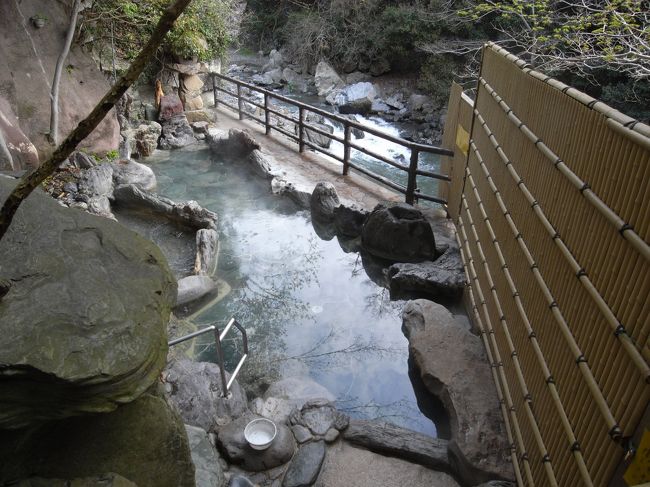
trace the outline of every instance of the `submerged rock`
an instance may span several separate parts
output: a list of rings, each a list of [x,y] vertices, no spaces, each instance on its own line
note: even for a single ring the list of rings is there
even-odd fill
[[[165,364],[167,349],[166,327],[176,292],[176,283],[162,254],[156,246],[117,223],[82,212],[63,208],[38,189],[21,205],[8,232],[0,242],[0,257],[3,278],[13,283],[0,305],[0,428],[17,428],[85,413],[110,411],[135,399],[154,383]],[[0,177],[0,198],[5,198],[16,181]]]
[[[449,415],[451,434],[449,454],[454,467],[463,481],[470,486],[493,479],[512,479],[513,475],[506,433],[496,391],[481,339],[473,334],[444,307],[431,301],[420,299],[408,302],[403,311],[403,330],[409,341],[409,351],[419,371],[425,387],[442,401]]]
[[[420,211],[405,203],[399,203],[388,206],[381,204],[377,205],[368,217],[362,231],[362,244],[364,249],[375,256],[395,262],[419,262],[435,258],[436,250],[433,232],[429,223]]]
[[[178,292],[175,307],[180,307],[202,298],[206,295],[217,291],[217,286],[210,276],[202,275],[194,275],[182,278],[178,282]]]

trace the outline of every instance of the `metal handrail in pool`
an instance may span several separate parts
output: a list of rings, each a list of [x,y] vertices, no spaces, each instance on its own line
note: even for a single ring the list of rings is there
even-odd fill
[[[420,193],[417,187],[417,176],[419,175],[447,182],[451,181],[451,176],[418,169],[419,153],[424,152],[453,157],[453,151],[429,145],[416,143],[383,132],[322,109],[300,102],[254,85],[222,74],[212,73],[213,93],[215,108],[221,103],[238,113],[239,119],[249,118],[265,126],[266,136],[273,129],[283,134],[298,143],[298,151],[303,153],[305,146],[318,151],[341,162],[343,166],[342,174],[347,176],[350,167],[375,180],[405,195],[405,201],[411,205],[417,198],[447,205],[447,200]],[[351,141],[351,133],[353,128],[369,133],[409,149],[411,154],[408,166],[399,163],[358,145]],[[406,187],[350,161],[351,149],[357,150],[407,173],[408,177]],[[338,137],[305,122],[305,111],[315,113],[344,125],[344,138]],[[342,143],[344,148],[344,155],[341,157],[305,139],[306,129]],[[286,115],[270,108],[269,100],[273,98],[298,108],[298,118]],[[287,119],[298,125],[298,136],[271,123],[271,114]],[[247,103],[264,110],[264,120],[244,111],[243,102]],[[242,87],[263,95],[264,101],[263,105],[242,95]],[[237,101],[236,107],[218,97],[218,91],[234,97]],[[229,91],[221,86],[221,80],[237,85],[237,92]]]
[[[248,346],[248,342],[246,330],[232,317],[221,333],[216,325],[212,325],[202,329],[179,338],[168,341],[168,346],[170,347],[197,337],[207,333],[213,331],[214,335],[217,354],[217,359],[221,374],[222,388],[222,395],[226,397],[231,386],[244,363],[249,353]],[[233,326],[239,330],[242,335],[244,353],[231,375],[230,380],[226,383],[226,374],[223,351],[221,344],[227,334]]]

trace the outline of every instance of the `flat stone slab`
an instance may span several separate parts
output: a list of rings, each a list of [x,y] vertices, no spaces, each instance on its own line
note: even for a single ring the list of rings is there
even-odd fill
[[[363,447],[374,452],[392,456],[425,466],[439,470],[448,471],[452,470],[448,455],[448,441],[430,437],[420,433],[376,420],[351,420],[347,429],[343,432],[343,436],[346,441],[355,445]]]
[[[314,485],[320,487],[344,486],[350,487],[461,487],[449,474],[429,469],[425,467],[402,460],[381,455],[340,442],[328,449],[327,457],[323,465],[318,479]]]
[[[301,446],[292,461],[285,475],[283,482],[283,487],[307,487],[313,484],[318,476],[325,456],[326,450],[325,444],[322,440],[308,443]]]
[[[508,480],[513,478],[513,474],[506,432],[494,383],[481,339],[468,330],[464,321],[458,320],[444,307],[431,301],[419,299],[408,302],[403,311],[403,330],[409,341],[409,352],[419,372],[425,387],[442,402],[449,415],[450,421],[451,437],[449,455],[455,469],[466,483],[473,485],[490,480]]]
[[[176,293],[176,283],[162,254],[155,245],[115,222],[79,211],[64,208],[38,189],[21,206],[8,232],[0,242],[0,279],[12,284],[0,303],[0,428],[19,428],[44,421],[93,412],[106,412],[137,398],[156,381],[166,362],[167,346],[166,326]],[[0,176],[0,199],[4,199],[16,181]]]

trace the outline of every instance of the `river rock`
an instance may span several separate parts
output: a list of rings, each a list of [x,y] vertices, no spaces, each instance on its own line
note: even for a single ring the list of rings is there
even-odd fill
[[[274,177],[271,181],[271,189],[273,194],[280,195],[285,195],[292,199],[300,208],[306,209],[310,208],[311,195],[311,191],[307,186],[303,185],[298,186],[292,182],[288,181],[282,177]]]
[[[267,72],[278,69],[281,69],[284,61],[281,53],[274,48],[269,54],[269,62],[262,67],[262,72],[266,73]]]
[[[162,133],[158,143],[158,148],[165,150],[180,148],[190,145],[196,142],[193,131],[186,118],[185,114],[181,113],[170,118],[162,123]]]
[[[431,296],[431,298],[457,298],[461,296],[466,284],[466,276],[458,247],[455,245],[448,248],[443,255],[434,261],[426,261],[418,263],[396,263],[389,268],[387,275],[391,296],[395,297],[407,295],[411,293]]]
[[[433,232],[429,223],[420,211],[405,203],[398,203],[390,205],[378,204],[368,217],[362,231],[362,244],[364,249],[378,257],[396,262],[419,262],[435,258],[436,250]]]
[[[334,99],[334,105],[338,106],[340,113],[347,114],[366,114],[370,113],[373,101],[377,95],[373,84],[369,82],[360,82],[345,87]]]
[[[98,196],[90,197],[86,203],[79,203],[79,208],[84,208],[82,204],[86,204],[85,209],[89,212],[95,215],[105,218],[116,220],[116,219],[111,209],[111,205],[110,201],[107,196]]]
[[[248,157],[248,160],[252,166],[256,174],[264,178],[271,179],[280,173],[277,163],[272,155],[265,153],[258,149],[254,149]]]
[[[182,359],[170,363],[164,374],[165,382],[171,385],[170,400],[178,409],[185,423],[194,426],[199,427],[209,432],[215,432],[222,426],[247,413],[248,413],[246,393],[235,379],[230,389],[228,397],[223,397],[220,368],[217,364],[206,362],[197,362],[187,359]],[[230,379],[228,372],[226,379]]]
[[[101,196],[112,197],[113,191],[113,166],[109,164],[103,164],[94,166],[84,171],[78,182],[78,188],[80,193],[91,197]]]
[[[217,265],[219,248],[219,237],[217,231],[213,229],[201,229],[196,232],[196,255],[194,269],[194,273],[198,275],[211,276],[215,273]]]
[[[297,442],[300,444],[304,443],[313,439],[313,435],[311,433],[309,429],[301,425],[293,425],[291,429]]]
[[[121,476],[113,473],[108,473],[91,477],[79,478],[69,480],[48,478],[33,478],[12,482],[9,484],[2,484],[8,487],[137,487],[137,485]]]
[[[314,79],[317,92],[319,96],[327,96],[332,90],[341,88],[345,85],[343,81],[332,67],[332,66],[323,60],[316,65],[315,79]]]
[[[134,135],[135,145],[135,150],[138,157],[150,157],[156,149],[158,145],[158,140],[161,135],[162,127],[159,123],[152,121],[151,122],[140,124],[136,130]]]
[[[407,303],[403,312],[403,330],[409,341],[409,351],[419,371],[426,388],[441,400],[449,415],[450,420],[451,438],[449,454],[455,469],[466,484],[471,485],[495,479],[509,480],[513,478],[508,442],[494,383],[481,339],[473,334],[444,307],[431,301],[419,299]]]
[[[392,456],[423,465],[436,470],[448,471],[452,469],[448,455],[448,441],[435,438],[388,423],[375,420],[351,420],[349,426],[343,433],[344,439],[348,442],[381,454]]]
[[[149,166],[130,160],[119,160],[111,164],[113,171],[113,181],[115,186],[128,185],[133,185],[145,191],[151,191],[156,188],[157,183],[155,174]]]
[[[160,397],[147,393],[131,403],[118,407],[113,413],[81,416],[52,422],[28,432],[19,431],[0,439],[0,451],[5,459],[9,450],[14,461],[0,464],[0,478],[20,478],[25,471],[30,475],[42,477],[63,478],[88,477],[104,472],[114,472],[142,487],[195,487],[194,468],[184,426],[178,414]]]
[[[114,191],[115,202],[120,206],[140,210],[148,211],[165,217],[169,219],[189,226],[196,229],[206,228],[207,229],[216,229],[218,217],[216,213],[202,207],[195,201],[175,202],[169,199],[150,192],[145,191],[131,184],[116,187]]]
[[[236,464],[249,471],[258,472],[271,469],[287,463],[295,453],[295,442],[292,434],[288,427],[282,424],[277,424],[277,434],[270,446],[264,450],[253,450],[246,441],[244,435],[245,426],[257,416],[249,414],[229,423],[219,429],[217,439],[219,448],[230,463]]]
[[[342,204],[335,208],[333,212],[334,222],[338,235],[350,238],[355,238],[361,236],[363,226],[369,214],[370,213],[356,204],[348,205]]]
[[[178,282],[178,292],[175,307],[178,308],[204,297],[205,295],[216,292],[217,286],[210,276],[202,275],[194,275],[182,278]]]
[[[312,218],[323,221],[332,221],[334,218],[334,211],[340,204],[339,198],[336,189],[331,182],[318,182],[311,195],[310,206]]]
[[[320,147],[328,149],[331,145],[332,139],[305,126],[304,133],[306,140]],[[308,121],[308,125],[311,125],[318,129],[327,133],[333,134],[334,128],[330,125],[313,121]],[[296,124],[294,127],[294,132],[297,136],[300,130]]]
[[[310,486],[316,481],[325,457],[326,448],[324,441],[317,441],[301,445],[297,453],[294,457],[285,475],[282,485],[284,487],[306,487]]]
[[[162,97],[160,102],[159,115],[159,121],[166,122],[178,115],[183,113],[184,108],[182,102],[178,96],[174,94],[170,94]]]
[[[166,327],[176,291],[176,283],[162,254],[156,246],[117,223],[82,212],[63,208],[38,189],[21,205],[8,232],[0,242],[0,257],[3,278],[12,281],[12,287],[0,303],[0,393],[0,428],[16,428],[90,412],[105,412],[136,399],[156,380],[165,364],[167,349]],[[5,198],[16,181],[0,177],[0,199]]]
[[[291,68],[287,67],[282,72],[282,81],[286,83],[291,90],[300,92],[305,93],[309,91],[309,86],[305,77],[299,74]]]
[[[225,477],[219,462],[220,458],[218,453],[212,444],[206,431],[200,428],[189,425],[185,425],[191,452],[191,456],[195,469],[195,478],[197,487],[221,487],[226,484]]]

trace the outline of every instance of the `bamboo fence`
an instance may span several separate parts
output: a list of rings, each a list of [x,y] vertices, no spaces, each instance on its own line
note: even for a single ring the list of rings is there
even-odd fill
[[[452,179],[446,199],[456,226],[469,285],[467,296],[476,327],[481,333],[493,371],[512,449],[513,464],[519,485],[608,486],[627,449],[627,439],[635,433],[650,399],[650,300],[650,128],[594,99],[539,72],[491,42],[483,48],[483,60],[474,102],[456,84],[452,89],[443,146],[456,152],[445,164]]]

